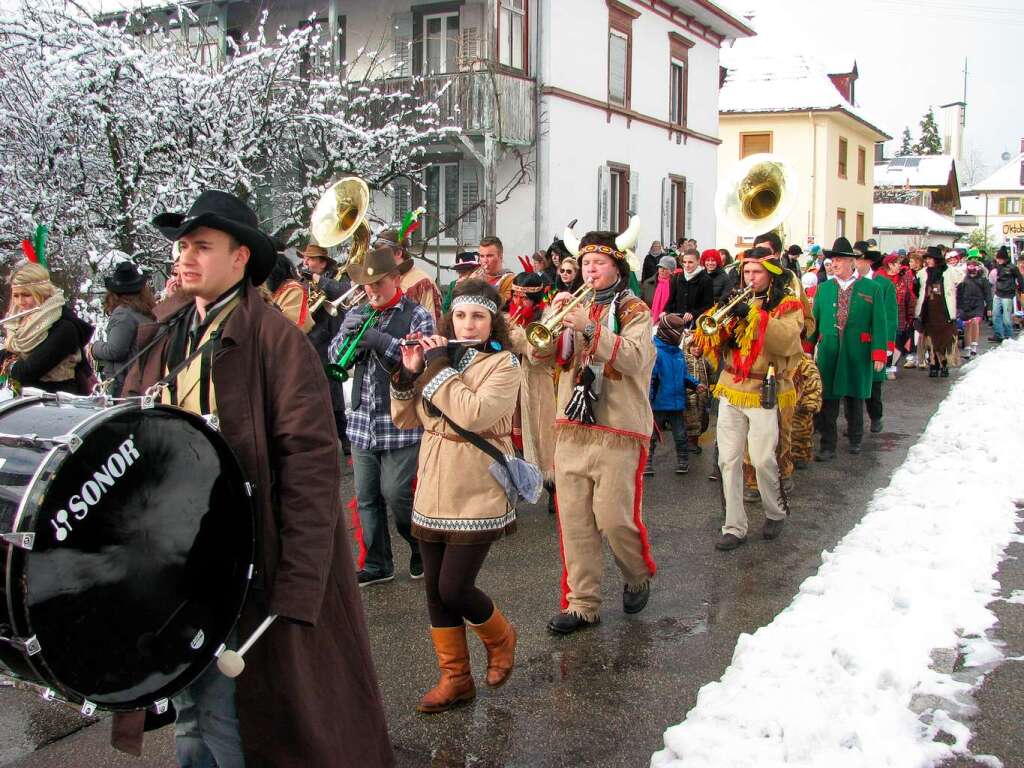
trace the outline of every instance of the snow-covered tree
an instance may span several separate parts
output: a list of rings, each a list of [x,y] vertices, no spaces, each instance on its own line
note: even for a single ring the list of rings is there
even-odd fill
[[[900,147],[896,154],[897,157],[901,157],[913,155],[914,151],[912,135],[909,127],[905,127],[902,134]]]
[[[23,1],[19,9],[0,13],[0,250],[7,261],[18,257],[17,242],[41,222],[50,228],[49,259],[73,292],[93,275],[103,254],[115,249],[150,267],[166,264],[169,249],[148,222],[158,211],[184,210],[203,188],[228,189],[249,201],[261,213],[266,228],[283,241],[304,239],[312,207],[324,189],[341,175],[357,174],[375,188],[384,188],[393,178],[416,175],[423,164],[424,144],[441,140],[452,130],[441,125],[437,98],[427,100],[370,79],[381,67],[364,67],[368,79],[344,80],[308,71],[310,47],[320,45],[320,29],[313,24],[267,41],[264,29],[241,41],[220,66],[199,66],[178,35],[153,27],[141,30],[138,16],[121,23],[99,24],[74,3],[56,0]]]
[[[923,117],[920,123],[921,132],[919,141],[914,146],[914,154],[923,155],[937,155],[942,153],[943,149],[942,143],[939,133],[933,109],[930,108]]]
[[[881,185],[875,187],[873,195],[873,203],[882,203],[920,204],[920,193],[916,191],[902,186],[894,185]]]

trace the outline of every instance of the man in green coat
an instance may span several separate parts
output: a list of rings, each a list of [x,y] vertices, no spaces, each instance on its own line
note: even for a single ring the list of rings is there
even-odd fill
[[[854,244],[854,252],[858,254],[856,265],[859,276],[875,281],[881,289],[882,302],[885,309],[886,321],[886,344],[887,361],[895,350],[898,321],[898,307],[894,284],[882,274],[882,263],[883,255],[880,251],[874,250],[867,242],[861,241]],[[870,421],[870,433],[880,433],[883,427],[882,383],[888,378],[885,369],[874,372],[871,394],[866,403],[866,408]]]
[[[860,453],[863,434],[863,401],[870,397],[874,374],[885,369],[888,325],[881,287],[876,281],[859,277],[855,268],[856,255],[847,239],[840,236],[825,256],[832,259],[833,278],[820,284],[815,295],[813,309],[815,328],[808,340],[817,344],[817,362],[823,382],[823,405],[820,417],[821,441],[816,460],[826,461],[835,458],[839,405],[843,401],[851,453]]]

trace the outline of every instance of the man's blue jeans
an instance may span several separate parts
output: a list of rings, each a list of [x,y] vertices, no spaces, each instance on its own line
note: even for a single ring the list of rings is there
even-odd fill
[[[993,322],[994,332],[996,336],[1002,339],[1012,338],[1013,298],[1003,298],[998,296],[993,298]]]
[[[419,443],[403,448],[385,451],[370,451],[351,446],[356,496],[366,551],[364,570],[373,576],[391,576],[395,570],[387,521],[387,508],[393,512],[397,531],[411,546],[413,560],[420,562],[419,543],[411,536],[411,525],[413,494],[413,483],[417,470]]]
[[[178,762],[181,768],[244,768],[245,763],[235,699],[236,681],[223,675],[213,663],[199,679],[172,699],[177,715],[174,732]],[[237,628],[225,643],[230,649],[238,646]]]

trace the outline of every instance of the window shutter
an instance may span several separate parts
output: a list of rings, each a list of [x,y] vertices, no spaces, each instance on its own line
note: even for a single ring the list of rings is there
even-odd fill
[[[409,180],[403,178],[392,181],[392,221],[396,226],[400,225],[404,217],[412,208],[411,199],[411,185]]]
[[[482,45],[483,15],[483,4],[479,2],[468,2],[460,8],[460,65],[462,69],[469,69],[473,67],[474,63],[484,57],[484,50]]]
[[[395,76],[402,77],[410,77],[412,73],[413,14],[408,12],[393,14],[392,19],[395,65]]]
[[[694,186],[693,182],[687,181],[686,186],[685,215],[685,236],[689,239],[694,238],[693,229],[693,212]]]
[[[463,160],[460,164],[460,177],[461,187],[460,212],[481,201],[479,178],[479,168],[475,162]],[[483,208],[479,207],[464,216],[460,222],[459,243],[464,250],[472,250],[479,244],[482,234]]]
[[[661,241],[664,247],[668,248],[673,241],[672,230],[672,181],[668,176],[662,179],[661,216],[661,222],[660,233]]]
[[[631,171],[629,175],[629,191],[628,212],[629,216],[636,215],[639,213],[639,174],[635,171]]]
[[[598,205],[596,230],[608,230],[611,222],[610,199],[611,173],[609,168],[605,165],[599,166],[598,183]]]

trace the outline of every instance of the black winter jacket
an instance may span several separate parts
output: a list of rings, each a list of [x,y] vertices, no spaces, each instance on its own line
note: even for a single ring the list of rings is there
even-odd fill
[[[672,280],[671,294],[665,310],[668,313],[684,314],[691,313],[695,318],[710,308],[714,302],[714,288],[712,279],[706,271],[702,270],[687,282],[683,273],[675,275]]]
[[[50,392],[62,391],[79,394],[75,378],[60,382],[44,382],[40,379],[66,358],[77,351],[81,351],[93,334],[94,327],[76,316],[66,305],[59,319],[51,326],[45,340],[12,365],[10,376],[24,387],[33,387]]]
[[[1000,265],[997,261],[996,269],[997,271],[996,277],[995,292],[997,297],[1004,298],[1013,298],[1018,292],[1024,292],[1024,278],[1015,266],[1008,263]]]

